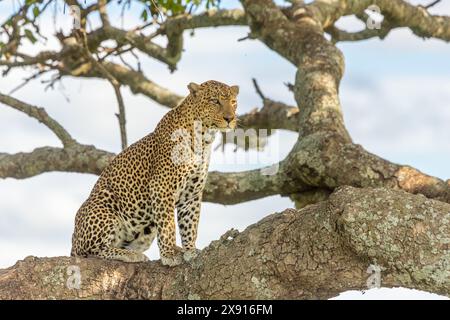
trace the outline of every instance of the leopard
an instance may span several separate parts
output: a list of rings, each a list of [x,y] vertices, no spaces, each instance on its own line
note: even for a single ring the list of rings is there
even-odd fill
[[[72,237],[71,256],[91,257],[129,262],[145,262],[150,259],[144,254],[156,237],[162,265],[175,266],[195,258],[199,253],[196,243],[202,198],[206,182],[214,137],[217,132],[226,132],[236,128],[237,120],[236,111],[239,88],[236,84],[231,86],[215,80],[210,80],[199,84],[192,82],[187,85],[189,93],[179,104],[164,115],[153,131],[128,147],[113,158],[101,173],[90,194],[75,215],[75,225]],[[176,243],[176,219],[181,240],[181,248]]]

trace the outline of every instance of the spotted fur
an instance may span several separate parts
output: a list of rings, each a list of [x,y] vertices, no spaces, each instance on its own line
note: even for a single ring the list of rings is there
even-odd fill
[[[159,123],[154,132],[146,136],[117,155],[101,174],[90,195],[76,214],[71,253],[74,256],[93,256],[130,262],[141,262],[149,259],[142,253],[149,248],[156,236],[162,263],[171,266],[181,263],[183,254],[186,261],[196,255],[195,244],[203,190],[206,182],[212,138],[211,131],[233,129],[236,125],[236,98],[239,90],[237,86],[229,86],[213,80],[200,84],[190,83],[188,87],[190,94],[175,108],[167,113]],[[175,220],[175,209],[182,242],[182,248],[176,247]],[[180,161],[179,153],[173,151],[181,146],[184,151],[195,150],[184,161]],[[181,132],[188,133],[188,140],[176,134]],[[193,147],[199,142],[201,147]]]

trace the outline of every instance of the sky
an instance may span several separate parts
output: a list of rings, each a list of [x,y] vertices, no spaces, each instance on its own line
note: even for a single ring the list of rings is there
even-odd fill
[[[346,125],[355,142],[372,152],[394,162],[411,165],[426,173],[445,179],[450,179],[450,71],[450,45],[438,40],[424,40],[415,36],[407,29],[394,30],[385,40],[370,39],[366,41],[338,44],[345,57],[345,74],[340,87],[340,96]],[[193,37],[186,31],[183,56],[175,73],[170,73],[166,65],[141,55],[142,69],[147,77],[181,95],[187,95],[187,83],[215,79],[226,83],[239,85],[238,112],[244,113],[262,105],[250,79],[256,78],[266,96],[293,105],[294,100],[284,83],[294,81],[296,68],[258,41],[250,40],[237,42],[249,32],[247,26],[196,30]],[[90,192],[97,178],[93,175],[68,173],[47,173],[25,180],[5,179],[0,181],[0,268],[9,266],[29,255],[42,256],[60,256],[69,254],[75,213]],[[38,79],[12,95],[31,104],[45,107],[48,113],[57,120],[81,143],[92,144],[99,148],[114,152],[120,152],[120,139],[116,116],[117,104],[112,90],[108,82],[92,79],[74,79],[66,78],[53,89],[44,90],[45,86]],[[288,197],[275,196],[236,205],[227,206],[203,202],[197,246],[203,248],[231,228],[242,230],[266,216],[294,206]],[[0,105],[0,152],[26,152],[41,146],[60,146],[60,142],[52,133],[33,119],[4,105]],[[140,95],[133,95],[128,89],[124,89],[129,141],[133,142],[152,131],[167,109]],[[211,170],[239,171],[276,162],[284,158],[296,140],[296,133],[280,131],[269,140],[269,148],[263,152],[271,154],[262,163],[224,164],[221,150],[213,154]],[[441,297],[412,290],[382,288],[359,292],[347,292],[337,297],[342,299],[413,298],[435,299]],[[60,9],[55,20],[51,13],[42,17],[43,29],[51,36],[59,27],[66,31],[71,21]],[[18,70],[0,78],[0,92],[7,93],[19,83],[30,72]],[[139,7],[132,8],[125,16],[123,27],[128,28],[138,23]],[[338,21],[339,26],[349,31],[365,27],[350,16]],[[450,0],[445,0],[431,9],[432,13],[450,15]],[[0,22],[11,12],[13,0],[0,1]],[[56,41],[26,48],[30,54],[41,48],[56,48]],[[158,259],[158,247],[154,243],[147,253],[151,259]],[[110,10],[112,20],[121,25],[119,11],[114,8]],[[240,7],[239,2],[222,0],[223,7]],[[92,26],[99,24],[94,16]],[[410,1],[414,3],[427,3],[423,1]]]

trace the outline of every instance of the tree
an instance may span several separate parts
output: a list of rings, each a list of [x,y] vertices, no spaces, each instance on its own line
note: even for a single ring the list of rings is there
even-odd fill
[[[426,7],[413,5],[401,0],[322,0],[307,4],[293,0],[286,6],[279,6],[271,0],[241,0],[243,9],[220,10],[215,1],[185,1],[179,6],[163,1],[142,1],[147,6],[142,15],[142,27],[135,30],[122,30],[110,22],[106,8],[111,1],[101,0],[90,5],[67,0],[66,5],[78,5],[80,28],[69,35],[57,34],[62,50],[41,52],[33,56],[22,53],[22,40],[34,41],[40,35],[35,20],[53,1],[25,1],[25,4],[2,27],[8,39],[0,47],[5,76],[12,69],[30,66],[38,70],[30,79],[48,72],[56,72],[55,81],[64,77],[97,77],[110,82],[117,97],[122,146],[126,147],[125,110],[120,88],[127,85],[134,94],[142,94],[171,109],[180,101],[181,97],[160,86],[126,63],[112,62],[109,57],[131,51],[138,51],[162,62],[174,71],[182,55],[184,30],[231,25],[249,25],[250,31],[247,38],[258,40],[297,67],[296,82],[289,84],[298,106],[290,106],[264,96],[255,83],[263,102],[262,108],[239,117],[244,128],[284,129],[298,132],[298,140],[287,157],[279,163],[277,174],[265,175],[258,170],[230,173],[210,172],[204,196],[204,200],[224,204],[238,203],[277,194],[288,195],[294,200],[298,209],[269,216],[240,234],[230,232],[204,250],[194,263],[168,270],[157,263],[126,265],[117,262],[70,258],[28,259],[0,272],[0,298],[41,297],[172,298],[327,298],[349,289],[367,288],[368,267],[383,274],[383,285],[409,287],[450,295],[449,207],[450,197],[450,182],[429,176],[412,167],[393,163],[372,154],[353,142],[344,125],[339,98],[339,86],[344,70],[344,56],[334,43],[341,41],[356,41],[373,37],[384,37],[395,28],[406,27],[419,37],[450,40],[450,17],[430,15]],[[61,140],[63,147],[42,147],[28,153],[0,154],[0,177],[22,179],[50,171],[62,171],[99,174],[115,154],[80,143],[42,109],[1,93],[0,102],[35,118],[49,128]],[[381,28],[351,33],[338,29],[334,23],[343,16],[354,15],[365,22],[368,18],[364,10],[375,4],[385,17]],[[84,270],[82,289],[73,291],[63,285],[66,267],[75,264]],[[95,12],[100,14],[102,25],[93,31],[86,27],[88,17]],[[152,34],[145,33],[150,13],[154,15],[153,23],[164,17]],[[157,35],[168,39],[165,48],[152,41]],[[114,40],[115,47],[105,47],[106,40]],[[106,283],[102,288],[94,279],[99,277]],[[203,4],[208,8],[196,14]]]

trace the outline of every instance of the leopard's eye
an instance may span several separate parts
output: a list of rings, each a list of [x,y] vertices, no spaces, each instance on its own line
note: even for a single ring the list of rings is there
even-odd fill
[[[219,105],[220,103],[218,99],[214,98],[213,98],[209,101],[213,104],[215,104]]]

